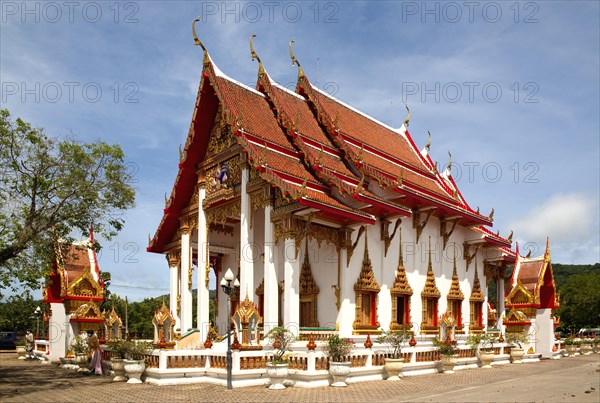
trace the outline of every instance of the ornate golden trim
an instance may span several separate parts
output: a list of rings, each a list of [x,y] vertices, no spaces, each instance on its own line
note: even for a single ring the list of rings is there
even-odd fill
[[[453,268],[453,272],[451,286],[447,296],[447,300],[455,300],[464,301],[464,295],[461,290],[459,280],[457,273],[456,258],[456,250],[454,250]]]
[[[435,275],[432,267],[431,248],[431,237],[429,237],[428,263],[427,276],[424,288],[421,294],[422,297],[428,297],[441,298],[441,293],[437,287],[435,279]]]
[[[368,238],[366,230],[365,233],[365,245],[362,266],[358,279],[354,286],[356,302],[355,311],[355,320],[353,324],[353,330],[370,329],[377,329],[380,325],[378,320],[377,305],[378,294],[380,290],[380,286],[377,282],[372,268],[372,264],[369,256],[368,247]],[[374,306],[375,312],[371,312],[372,318],[374,315],[375,321],[375,325],[367,324],[362,323],[361,319],[362,315],[362,306],[364,294],[370,294],[375,299]]]
[[[387,256],[388,249],[403,219],[398,218],[395,223],[393,231],[391,235],[389,233],[389,224],[392,223],[384,218],[381,218],[381,240],[384,241],[384,257]]]
[[[447,245],[448,241],[450,237],[454,231],[457,224],[460,220],[460,218],[456,218],[449,220],[442,218],[441,217],[440,222],[440,236],[442,236],[443,240],[443,251]],[[447,230],[447,223],[451,223],[451,228],[448,232]]]
[[[317,319],[318,295],[320,290],[316,283],[312,274],[309,256],[308,243],[308,239],[305,243],[305,248],[304,261],[301,268],[300,277],[300,285],[299,289],[300,299],[300,303],[310,303],[310,307],[311,307],[309,323],[304,326],[311,327],[319,327],[319,323]]]
[[[466,241],[464,242],[463,243],[463,255],[465,259],[466,265],[466,271],[468,271],[468,269],[471,263],[476,257],[477,254],[479,250],[482,246],[484,244],[480,243],[475,245],[474,244],[475,250],[472,255],[471,253],[470,255],[470,247],[473,246]]]
[[[102,288],[94,278],[89,270],[89,263],[82,271],[80,276],[70,284],[67,288],[66,292],[66,296],[87,297],[92,297],[97,298],[102,296],[104,292]]]
[[[426,213],[425,219],[421,221],[421,216],[422,212],[417,209],[413,209],[413,227],[416,231],[416,242],[418,243],[421,234],[423,230],[427,224],[430,218],[435,210],[435,208],[430,208]]]

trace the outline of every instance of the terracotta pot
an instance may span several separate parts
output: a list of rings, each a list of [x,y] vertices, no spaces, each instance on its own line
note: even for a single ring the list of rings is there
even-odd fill
[[[513,364],[520,364],[522,363],[522,359],[525,353],[524,349],[522,348],[512,347],[510,351],[510,356]]]
[[[348,386],[346,382],[347,375],[350,373],[350,369],[351,363],[349,362],[335,362],[331,361],[329,364],[329,372],[333,379],[333,383],[329,386],[338,387],[344,387]]]
[[[451,355],[442,355],[441,358],[441,363],[444,369],[444,373],[447,374],[453,374],[455,373],[454,368],[456,365],[458,361],[458,357]]]
[[[126,383],[134,384],[138,384],[142,383],[141,376],[145,369],[145,364],[144,360],[132,360],[124,359],[124,368],[126,372],[129,379]]]
[[[494,358],[494,353],[490,351],[480,351],[479,356],[479,358],[482,364],[481,368],[492,368],[491,363],[493,362]]]
[[[114,371],[115,375],[115,376],[112,381],[118,382],[127,380],[126,373],[124,366],[124,359],[120,358],[113,357],[109,360],[111,361],[112,370]]]
[[[288,378],[289,367],[288,363],[276,364],[270,363],[266,363],[267,373],[270,377],[271,385],[268,389],[276,390],[285,389],[284,382]]]
[[[387,381],[393,381],[400,380],[401,374],[404,364],[404,358],[385,358],[384,368],[388,374]]]

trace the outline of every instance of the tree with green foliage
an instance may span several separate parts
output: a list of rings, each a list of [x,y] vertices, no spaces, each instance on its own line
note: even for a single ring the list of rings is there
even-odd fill
[[[561,295],[560,308],[558,314],[560,316],[561,328],[571,333],[575,333],[582,328],[591,328],[600,327],[600,274],[595,274],[590,274],[573,275],[568,278],[565,283],[560,289]]]
[[[34,128],[20,119],[12,120],[8,110],[0,110],[0,289],[15,286],[20,282],[26,287],[37,288],[39,280],[47,275],[55,258],[57,245],[69,245],[73,240],[72,235],[88,235],[92,224],[94,232],[109,240],[122,229],[124,221],[120,215],[123,211],[134,206],[135,191],[132,185],[133,179],[124,162],[124,155],[119,145],[111,145],[101,141],[90,143],[80,143],[74,139],[61,139],[48,137],[42,129]],[[97,241],[94,247],[100,247]]]
[[[4,302],[0,302],[0,330],[5,331],[13,331],[22,336],[28,330],[36,333],[36,318],[34,314],[35,309],[40,306],[40,302],[34,300],[29,291],[25,291],[24,293],[12,295]],[[41,328],[43,324],[40,317],[40,333],[42,333]]]

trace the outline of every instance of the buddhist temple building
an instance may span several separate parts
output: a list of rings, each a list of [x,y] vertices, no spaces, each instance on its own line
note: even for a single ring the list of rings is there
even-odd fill
[[[42,302],[49,305],[48,325],[49,359],[57,361],[59,357],[64,357],[68,351],[71,340],[82,331],[93,330],[100,335],[104,333],[106,314],[100,310],[100,305],[104,300],[104,285],[100,277],[100,272],[95,251],[90,246],[92,240],[73,244],[65,248],[57,248],[57,257],[53,265],[51,273],[43,289]],[[111,325],[120,320],[115,314],[109,315]]]
[[[559,323],[555,313],[560,304],[560,296],[556,290],[551,263],[549,241],[547,241],[545,253],[537,258],[523,257],[518,254],[518,245],[511,282],[512,289],[506,297],[506,306],[508,310],[504,322],[507,332],[525,332],[529,337],[529,341],[534,351],[547,358],[553,356],[554,336],[554,329]]]
[[[430,141],[419,148],[409,132],[410,112],[400,127],[394,128],[330,96],[312,83],[294,54],[291,41],[289,51],[298,76],[294,92],[273,81],[250,40],[251,54],[258,67],[256,87],[249,87],[225,75],[212,60],[204,45],[195,37],[204,52],[200,83],[186,142],[180,149],[179,168],[170,196],[166,197],[163,215],[155,233],[150,239],[147,251],[166,255],[170,275],[170,310],[180,337],[197,328],[202,341],[213,324],[222,335],[230,325],[236,306],[227,311],[227,297],[218,286],[216,290],[217,317],[212,324],[209,315],[209,277],[219,283],[228,267],[240,277],[239,301],[250,301],[257,307],[261,325],[267,330],[281,323],[298,334],[307,329],[336,329],[342,336],[363,335],[409,323],[415,335],[438,335],[442,316],[457,334],[482,332],[488,325],[488,280],[498,281],[501,291],[506,271],[516,258],[511,248],[512,234],[506,238],[489,229],[493,224],[493,210],[485,216],[466,201],[452,176],[450,163],[441,171],[432,158]],[[192,288],[194,275],[198,290],[196,326],[192,317]],[[504,311],[504,293],[497,309]]]

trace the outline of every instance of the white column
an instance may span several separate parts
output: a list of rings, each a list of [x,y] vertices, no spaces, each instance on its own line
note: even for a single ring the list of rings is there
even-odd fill
[[[274,225],[271,221],[271,217],[272,205],[265,206],[264,231],[264,240],[265,238],[264,252],[264,319],[263,317],[265,332],[278,325],[278,310],[279,306],[278,299],[278,284],[274,250],[275,250]]]
[[[167,257],[169,265],[170,274],[170,295],[169,304],[171,313],[175,319],[175,329],[180,329],[181,324],[179,316],[177,312],[177,297],[179,294],[178,276],[179,264],[180,264],[179,257],[174,254],[177,252],[170,252]]]
[[[244,300],[247,294],[249,300],[253,301],[254,289],[254,274],[252,246],[252,236],[249,223],[250,217],[250,201],[247,192],[247,184],[249,180],[249,170],[246,166],[242,171],[242,181],[241,185],[240,232],[240,300]]]
[[[299,259],[295,256],[296,252],[296,242],[294,238],[287,237],[284,243],[284,278],[285,282],[284,287],[284,310],[283,325],[295,334],[299,334],[300,319],[299,318],[299,280],[300,268]]]
[[[353,285],[354,284],[350,276],[350,270],[348,269],[347,258],[347,248],[342,248],[339,255],[340,261],[340,300],[341,306],[338,314],[339,334],[343,337],[351,337],[353,330],[353,324],[355,317],[355,301]]]
[[[181,297],[181,311],[180,313],[181,333],[185,334],[188,330],[192,328],[192,299],[191,288],[189,285],[189,271],[191,267],[190,228],[186,225],[182,226],[181,245],[181,281],[180,285]]]
[[[201,342],[205,340],[209,325],[209,299],[208,276],[209,265],[208,242],[208,226],[202,205],[206,192],[204,183],[200,183],[199,192],[198,237],[198,251],[197,296],[197,326],[200,331]]]

